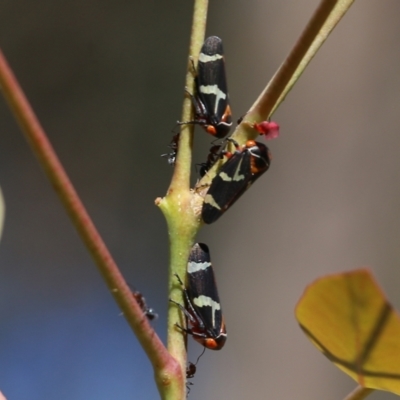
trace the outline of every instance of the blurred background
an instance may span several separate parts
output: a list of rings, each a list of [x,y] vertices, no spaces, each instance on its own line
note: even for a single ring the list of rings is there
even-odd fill
[[[294,320],[294,308],[306,285],[323,275],[369,265],[392,303],[400,309],[400,154],[400,32],[398,0],[355,2],[272,119],[281,125],[280,139],[267,143],[273,155],[272,167],[216,224],[204,228],[198,238],[211,248],[229,339],[221,352],[207,351],[199,362],[190,399],[342,399],[356,384],[313,348]],[[142,292],[161,317],[153,324],[164,342],[166,337],[168,238],[163,215],[154,205],[154,199],[165,194],[173,170],[160,155],[167,152],[175,122],[180,118],[192,11],[192,1],[125,1],[119,0],[57,1],[0,0],[0,44],[82,199],[128,282]],[[158,399],[151,366],[112,298],[1,97],[0,102],[0,184],[8,207],[0,252],[0,389],[9,400]],[[291,48],[319,1],[290,1],[212,1],[207,34],[223,37],[231,105],[235,120],[246,112]],[[204,162],[211,138],[198,128],[195,137],[195,162]],[[190,339],[189,359],[194,362],[202,349]],[[371,399],[395,399],[393,394],[375,392]]]

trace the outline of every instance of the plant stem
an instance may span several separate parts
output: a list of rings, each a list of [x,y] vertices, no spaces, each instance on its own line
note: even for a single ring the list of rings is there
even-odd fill
[[[184,305],[183,293],[175,275],[179,275],[181,279],[185,282],[188,256],[196,235],[201,225],[200,214],[202,199],[190,189],[190,179],[194,124],[183,124],[181,128],[178,150],[175,167],[171,183],[166,196],[162,199],[157,199],[156,203],[162,211],[167,221],[170,247],[169,290],[170,298],[179,303]],[[195,0],[192,27],[189,49],[189,54],[185,86],[189,92],[194,93],[194,74],[192,61],[196,66],[198,54],[204,41],[208,4],[208,0]],[[176,323],[185,327],[185,321],[179,308],[170,302],[168,317],[168,349],[173,357],[179,362],[182,373],[182,390],[185,391],[186,363],[186,343],[185,336],[176,328]],[[191,99],[185,95],[181,121],[191,121],[193,117]],[[186,393],[180,393],[181,397]]]
[[[77,194],[30,105],[5,59],[0,50],[0,86],[6,99],[20,126],[44,170],[87,248],[92,256],[115,299],[150,360],[155,371],[163,371],[159,383],[168,383],[169,377],[177,371],[177,364],[170,356],[163,344],[152,328],[140,307],[133,297],[129,288],[89,216]]]
[[[361,386],[357,386],[348,396],[346,396],[344,400],[362,400],[368,396],[370,394],[376,390],[374,389],[366,388]]]
[[[0,187],[0,240],[1,238],[4,225],[5,213],[5,203],[4,198]]]
[[[240,143],[242,143],[249,139],[255,139],[258,134],[255,130],[248,128],[255,122],[259,122],[268,119],[277,108],[294,84],[299,78],[306,67],[330,33],[355,0],[322,0],[312,16],[310,20],[292,49],[271,80],[244,117],[242,122],[232,136]]]
[[[257,116],[261,120],[267,119],[273,107],[276,103],[302,60],[309,49],[339,0],[323,0],[315,11],[307,25],[292,49],[270,82],[250,109],[245,118]]]
[[[250,139],[256,139],[259,134],[252,128],[253,122],[260,122],[267,119],[272,114],[301,75],[301,74],[331,32],[355,0],[322,0],[296,43],[269,83],[243,118],[242,122],[238,125],[231,137],[236,140],[239,144],[243,144]],[[216,163],[201,180],[197,183],[196,188],[208,187],[215,175],[217,169],[221,167],[221,163]]]

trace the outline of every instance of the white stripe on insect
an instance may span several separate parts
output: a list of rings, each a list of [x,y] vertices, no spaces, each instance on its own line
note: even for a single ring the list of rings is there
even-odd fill
[[[240,161],[235,171],[235,174],[231,177],[223,171],[219,173],[219,177],[224,181],[228,182],[235,181],[240,181],[244,179],[245,179],[245,175],[241,174],[240,173],[241,165],[243,161],[243,159],[240,159]]]
[[[218,88],[218,85],[211,85],[205,86],[201,85],[199,89],[201,93],[206,94],[211,94],[216,96],[216,98],[214,112],[216,114],[218,109],[218,105],[220,100],[225,100],[227,96],[226,93],[225,93]]]
[[[201,307],[207,306],[211,307],[212,311],[212,324],[214,328],[215,326],[215,312],[220,310],[221,309],[220,304],[216,302],[209,297],[202,295],[198,297],[193,299],[193,302],[196,306]]]
[[[213,207],[219,210],[221,210],[221,208],[215,201],[213,196],[208,194],[207,194],[204,199],[204,203],[206,204],[210,204]]]
[[[220,54],[209,55],[202,53],[200,53],[199,57],[199,61],[204,63],[216,61],[221,59],[224,57]]]
[[[188,264],[188,273],[192,273],[204,270],[205,270],[212,265],[211,264],[210,262],[204,262],[200,263],[198,262],[190,261]]]

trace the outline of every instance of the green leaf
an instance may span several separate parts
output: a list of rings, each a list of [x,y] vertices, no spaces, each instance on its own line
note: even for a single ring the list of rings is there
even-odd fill
[[[363,269],[324,277],[316,281],[307,287],[296,308],[296,317],[303,331],[315,346],[331,361],[340,369],[358,382],[360,386],[372,389],[387,390],[400,396],[400,317],[387,300],[369,270]]]

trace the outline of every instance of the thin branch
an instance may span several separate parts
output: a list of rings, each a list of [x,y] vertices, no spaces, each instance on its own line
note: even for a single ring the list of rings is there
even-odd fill
[[[343,399],[346,400],[361,400],[365,399],[368,395],[375,391],[375,389],[366,388],[361,386],[357,386],[350,394]]]
[[[5,203],[4,198],[0,187],[0,240],[1,238],[4,225],[5,213]]]
[[[197,66],[197,58],[204,40],[208,6],[208,0],[195,0],[194,7],[192,26],[189,48],[189,56],[187,62],[187,70],[185,82],[185,88],[192,94],[195,90],[193,65]],[[176,163],[168,194],[181,190],[189,190],[190,184],[191,161],[192,153],[194,124],[182,124],[179,144],[179,149],[176,160]],[[183,103],[181,121],[189,121],[193,120],[193,109],[191,99],[185,94],[185,98]]]
[[[148,356],[155,370],[167,370],[175,372],[177,366],[152,328],[140,307],[133,297],[130,290],[83,205],[52,147],[45,133],[3,55],[0,50],[0,86],[9,105],[46,174],[65,207],[83,241],[91,254],[106,282],[111,292],[121,309],[128,322]]]
[[[156,203],[164,214],[167,221],[170,244],[169,293],[171,299],[180,304],[184,304],[183,294],[181,288],[176,279],[175,274],[185,280],[189,253],[201,224],[199,216],[199,208],[202,202],[202,198],[190,189],[190,180],[194,124],[183,124],[181,130],[176,163],[171,183],[166,196],[161,199],[157,199]],[[194,77],[193,64],[197,65],[197,58],[204,40],[208,5],[208,0],[195,0],[186,76],[185,87],[194,94]],[[175,304],[170,303],[168,314],[168,349],[173,357],[179,362],[182,374],[180,383],[182,392],[177,392],[177,396],[174,400],[185,396],[186,356],[186,344],[185,335],[174,326],[177,322],[181,325],[185,324],[181,311]],[[189,121],[193,119],[193,108],[190,99],[185,93],[181,121]]]
[[[315,11],[306,27],[296,43],[269,83],[249,110],[231,137],[241,144],[245,143],[248,139],[256,139],[258,132],[252,128],[254,122],[260,122],[267,119],[282,101],[316,53],[336,25],[350,7],[354,0],[322,0],[318,7]],[[214,177],[217,169],[221,167],[221,163],[216,163],[200,181],[196,184],[196,189],[207,188]]]
[[[250,118],[255,114],[262,119],[267,119],[273,107],[277,102],[291,78],[322,28],[339,0],[323,0],[315,11],[312,17],[289,54],[276,73],[269,84],[262,93],[250,109],[245,118]]]

